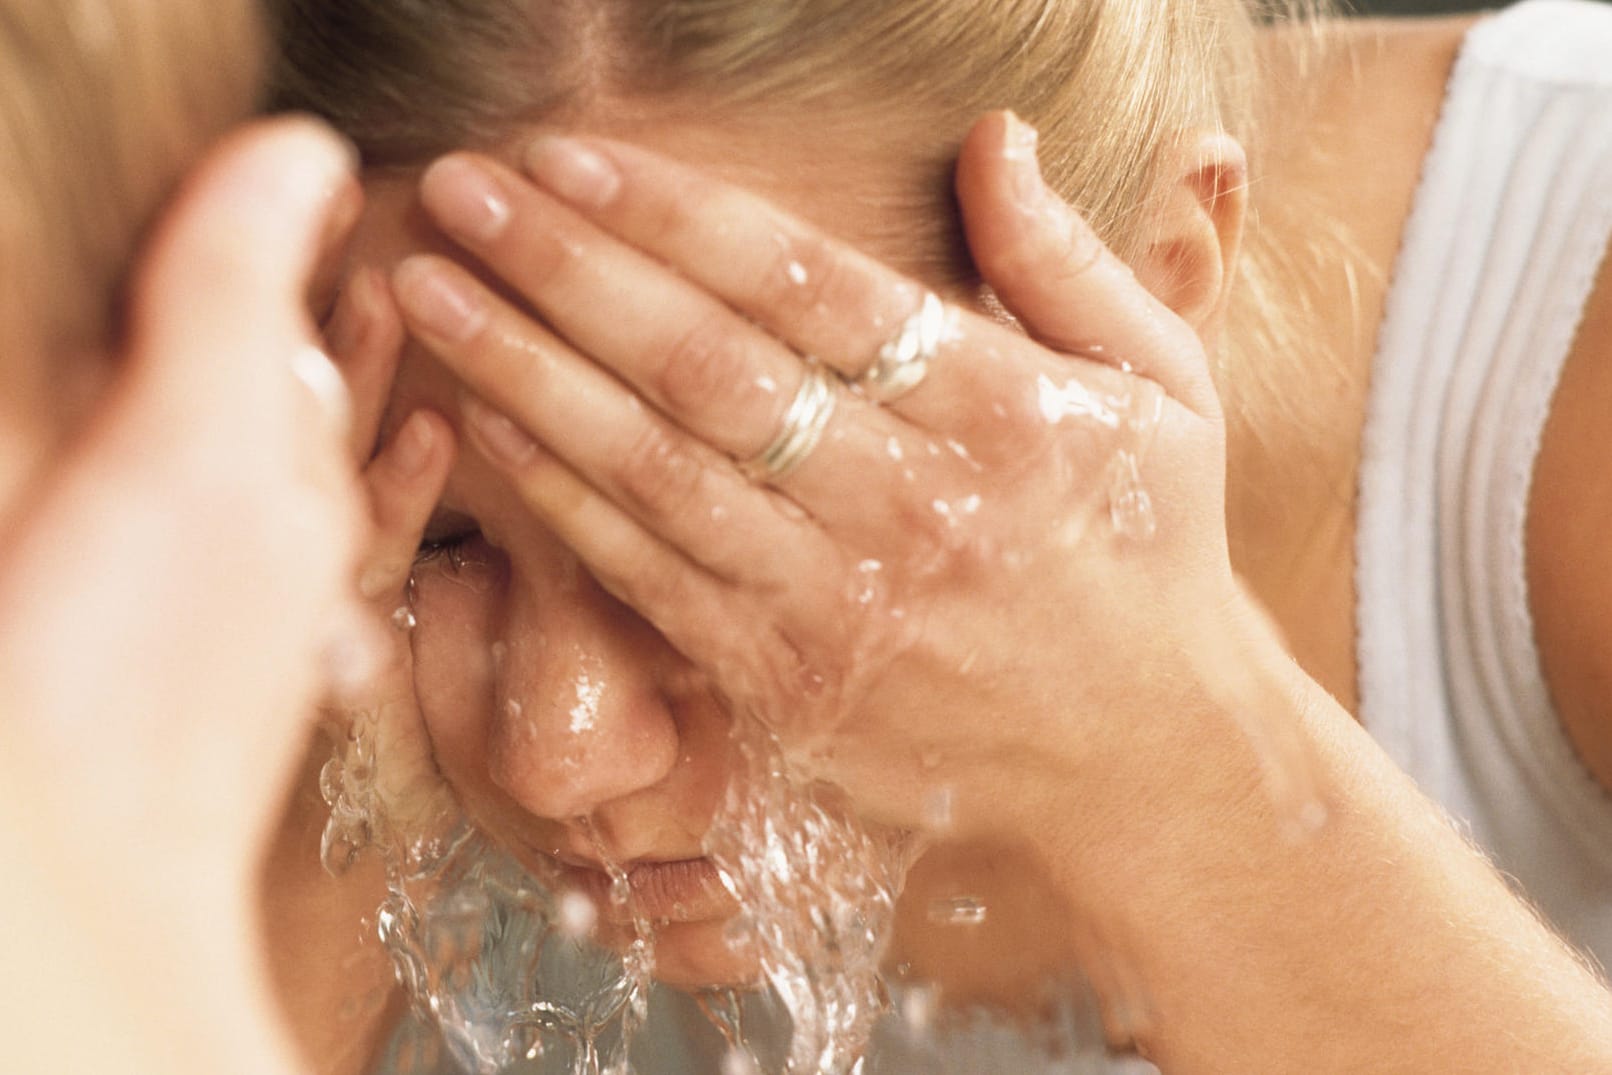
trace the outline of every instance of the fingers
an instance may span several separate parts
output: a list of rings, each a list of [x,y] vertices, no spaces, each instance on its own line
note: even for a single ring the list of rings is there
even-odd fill
[[[397,288],[411,327],[470,388],[464,414],[486,455],[517,475],[519,487],[535,493],[537,483],[524,475],[540,442],[627,515],[665,535],[666,540],[717,572],[770,570],[773,565],[755,565],[746,553],[754,541],[788,542],[795,522],[783,519],[767,494],[744,479],[728,459],[646,406],[622,384],[474,280],[469,273],[442,259],[416,258],[398,267]]]
[[[403,324],[385,279],[376,269],[366,266],[356,269],[345,282],[325,331],[326,346],[342,373],[354,405],[349,441],[352,457],[361,462],[368,461],[378,449],[375,443],[384,417],[389,392],[394,379],[405,338]]]
[[[634,477],[675,478],[658,460],[677,465],[677,474],[691,475],[690,461],[755,460],[779,436],[808,372],[802,357],[812,334],[788,332],[781,341],[747,315],[766,308],[762,296],[713,295],[702,285],[726,271],[729,250],[717,243],[697,264],[672,266],[604,231],[497,163],[459,154],[437,163],[421,182],[425,207],[520,295],[543,321],[534,323],[465,272],[440,259],[411,259],[397,275],[398,296],[410,328],[492,405],[606,491],[648,526],[662,525],[634,501],[664,488]],[[871,407],[863,397],[844,389],[821,445],[779,486],[821,520],[877,521],[893,492],[860,480],[882,462],[928,460],[933,440],[923,418],[952,419],[954,391],[978,380],[960,355],[958,362],[938,362],[934,379],[889,407]],[[817,257],[845,256],[865,275],[868,287],[845,292],[863,305],[884,297],[904,313],[917,306],[918,285],[823,238]],[[970,327],[990,341],[994,373],[1012,369],[1021,338],[977,317]],[[711,489],[730,482],[725,496],[741,495],[729,475],[711,475]],[[744,194],[744,205],[774,221],[780,215]],[[721,572],[725,557],[708,550],[697,558]],[[811,305],[804,311],[826,326],[843,324]],[[651,409],[618,394],[624,380]],[[732,517],[737,508],[715,497],[710,505]],[[685,447],[671,427],[679,427],[697,443]],[[693,556],[692,533],[678,536]],[[606,473],[626,461],[629,472]],[[888,324],[874,338],[896,334]]]
[[[593,578],[610,594],[639,612],[677,648],[694,660],[713,660],[742,648],[734,636],[753,627],[730,581],[713,574],[638,521],[549,452],[506,427],[501,432],[488,427],[500,419],[485,411],[468,423],[468,435],[488,459],[503,472],[533,515],[578,557]],[[781,590],[780,575],[812,577],[818,565],[813,553],[824,546],[798,543],[775,549],[769,563],[751,569],[772,571],[774,578],[761,592]],[[754,561],[754,545],[741,550],[745,559]],[[751,636],[749,647],[759,647],[759,640]]]
[[[970,249],[980,270],[1001,301],[1032,337],[1055,349],[1135,371],[1158,382],[1165,390],[1200,413],[1212,413],[1215,405],[1202,347],[1189,327],[1137,283],[1131,270],[1102,243],[1081,216],[1044,184],[1036,158],[1036,133],[1010,113],[997,111],[981,119],[966,138],[959,157],[956,186]]]
[[[455,457],[454,431],[445,418],[428,411],[417,411],[404,422],[390,442],[365,469],[364,478],[369,491],[374,527],[372,543],[360,575],[360,595],[369,601],[394,601],[400,600],[429,518],[440,498]]]
[[[331,214],[351,205],[353,157],[345,145],[321,127],[307,120],[276,120],[253,125],[228,137],[185,185],[159,227],[135,281],[132,308],[135,346],[150,362],[208,369],[229,364],[218,362],[219,355],[258,352],[284,359],[294,346],[312,341],[312,327],[303,302],[331,231]]]
[[[646,154],[656,170],[622,192],[602,217],[591,219],[495,162],[462,154],[437,163],[422,182],[422,201],[440,225],[486,264],[577,350],[617,373],[659,409],[725,453],[744,460],[758,453],[774,436],[804,375],[802,357],[808,355],[849,379],[861,375],[924,307],[924,287],[776,210],[750,194],[707,180]],[[983,318],[969,318],[966,330],[945,307],[927,351],[936,372],[934,383],[919,385],[889,408],[908,423],[926,429],[929,406],[945,397],[944,378],[957,376],[966,363],[942,360],[1007,334]],[[690,220],[673,231],[644,220],[666,215],[668,198],[688,197]],[[672,196],[660,189],[658,171],[671,171]]]
[[[503,167],[464,155],[438,161],[422,180],[422,200],[429,211],[519,293],[549,325],[574,348],[608,367],[637,389],[647,401],[717,449],[740,460],[756,455],[773,437],[804,374],[801,354],[816,353],[785,334],[782,341],[682,273],[671,271],[653,255],[614,238]]]
[[[527,158],[527,172],[548,191],[626,243],[671,266],[802,353],[810,354],[842,373],[854,377],[871,364],[878,349],[921,304],[923,288],[745,191],[716,181],[688,167],[625,144],[595,139],[547,137],[534,144]]]

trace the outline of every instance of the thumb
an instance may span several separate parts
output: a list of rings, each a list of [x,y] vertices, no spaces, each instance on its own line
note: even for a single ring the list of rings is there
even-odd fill
[[[316,121],[294,117],[255,122],[227,136],[185,182],[157,226],[131,289],[129,344],[135,372],[165,379],[182,377],[197,400],[248,399],[256,376],[282,378],[288,361],[326,402],[340,397],[339,376],[319,369],[308,357],[317,335],[305,302],[309,283],[332,241],[345,233],[360,201],[351,148]]]
[[[1167,392],[1201,413],[1217,413],[1218,406],[1201,344],[1192,329],[1139,282],[1130,267],[1107,247],[1085,219],[1044,183],[1037,164],[1036,132],[1009,112],[995,112],[977,122],[964,141],[958,163],[956,188],[970,252],[986,283],[1032,338],[1054,349],[1132,371],[1159,383]]]

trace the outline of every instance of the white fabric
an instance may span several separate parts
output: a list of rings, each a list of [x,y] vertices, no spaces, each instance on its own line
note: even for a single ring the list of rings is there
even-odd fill
[[[1605,962],[1612,961],[1612,800],[1579,762],[1550,703],[1534,640],[1525,582],[1524,512],[1548,408],[1612,230],[1612,7],[1586,0],[1530,0],[1476,25],[1456,65],[1393,276],[1373,372],[1360,475],[1357,545],[1358,653],[1362,721],[1395,760],[1456,818],[1560,931]]]

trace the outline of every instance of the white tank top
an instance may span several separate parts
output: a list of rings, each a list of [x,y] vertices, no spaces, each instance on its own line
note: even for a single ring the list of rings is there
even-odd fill
[[[1357,624],[1361,719],[1394,760],[1451,813],[1557,929],[1604,964],[1612,963],[1612,799],[1581,764],[1551,705],[1534,639],[1525,581],[1525,518],[1532,474],[1549,405],[1612,232],[1612,7],[1587,0],[1529,0],[1475,25],[1456,63],[1394,272],[1374,365],[1362,446],[1357,543]]]

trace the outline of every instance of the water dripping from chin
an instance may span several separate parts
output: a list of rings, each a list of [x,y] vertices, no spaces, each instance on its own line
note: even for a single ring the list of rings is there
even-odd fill
[[[781,1069],[791,1075],[843,1075],[860,1070],[875,1026],[888,1008],[881,968],[894,920],[894,909],[909,862],[905,839],[885,840],[869,832],[831,790],[792,773],[775,738],[753,719],[736,719],[738,767],[704,846],[745,913],[733,922],[757,955],[763,980],[794,1028]]]

